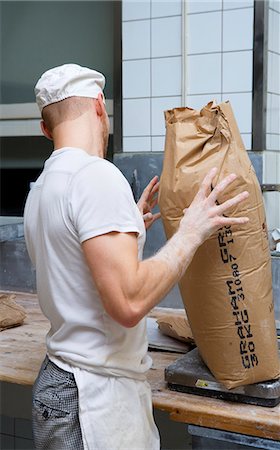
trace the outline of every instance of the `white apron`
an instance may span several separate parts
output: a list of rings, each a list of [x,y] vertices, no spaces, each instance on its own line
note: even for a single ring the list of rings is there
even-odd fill
[[[158,430],[154,422],[152,404],[151,389],[147,381],[142,381],[124,377],[105,376],[97,374],[79,368],[71,367],[73,372],[78,389],[79,399],[79,416],[84,448],[86,450],[160,450],[160,440]]]

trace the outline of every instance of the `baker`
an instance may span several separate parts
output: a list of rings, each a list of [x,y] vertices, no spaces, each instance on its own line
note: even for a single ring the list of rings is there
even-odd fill
[[[45,163],[41,173],[29,192],[24,209],[24,229],[27,248],[36,272],[38,300],[43,313],[52,324],[46,338],[47,353],[33,388],[33,432],[36,449],[145,450],[156,450],[160,448],[159,433],[154,421],[150,386],[145,377],[153,362],[148,354],[145,317],[178,281],[187,268],[198,247],[219,228],[225,225],[247,223],[246,217],[233,218],[223,216],[228,209],[247,198],[248,193],[244,192],[220,205],[216,204],[217,197],[237,177],[232,173],[224,179],[211,191],[211,184],[217,169],[211,169],[205,178],[191,205],[185,211],[177,233],[152,257],[142,260],[146,231],[160,216],[152,211],[156,205],[159,183],[157,177],[153,177],[136,205],[129,183],[115,165],[106,159],[109,131],[109,123],[103,91],[106,78],[97,71],[74,64],[65,64],[43,72],[35,87],[36,100],[42,115],[41,127],[45,136],[53,141],[53,151]]]

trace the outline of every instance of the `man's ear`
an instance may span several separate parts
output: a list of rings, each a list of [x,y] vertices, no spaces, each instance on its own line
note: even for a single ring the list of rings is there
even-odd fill
[[[42,120],[40,123],[41,128],[42,132],[47,139],[52,140],[53,140],[51,132],[49,131],[44,121]]]
[[[98,116],[101,116],[106,114],[105,104],[104,103],[103,98],[103,94],[101,93],[99,93],[97,98],[96,101],[96,111]]]

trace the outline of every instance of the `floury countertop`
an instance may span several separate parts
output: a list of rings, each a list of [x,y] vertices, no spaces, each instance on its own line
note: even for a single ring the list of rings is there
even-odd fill
[[[182,353],[149,350],[153,364],[147,375],[147,379],[152,389],[152,399],[155,410],[165,411],[169,417],[177,422],[196,425],[216,430],[217,429],[249,436],[251,446],[255,437],[260,439],[279,440],[279,421],[280,405],[271,408],[222,400],[198,395],[177,392],[167,388],[164,373],[165,369],[177,359],[182,356]],[[0,356],[1,360],[0,381],[5,383],[4,396],[4,402],[11,417],[19,413],[19,409],[15,409],[15,402],[11,401],[13,392],[17,392],[17,398],[21,397],[19,387],[32,386],[36,377],[45,353],[45,336],[50,324],[40,311],[36,294],[14,292],[18,303],[26,309],[27,316],[22,326],[17,327],[6,330],[1,334]],[[162,308],[154,308],[150,314],[156,319],[162,314]],[[262,448],[279,448],[269,442],[269,447],[265,441],[266,446]],[[8,387],[12,382],[12,394]]]

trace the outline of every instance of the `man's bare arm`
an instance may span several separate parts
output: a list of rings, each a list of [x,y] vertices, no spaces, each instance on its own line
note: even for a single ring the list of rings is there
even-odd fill
[[[212,169],[205,178],[198,193],[189,208],[185,211],[178,230],[168,242],[152,257],[143,261],[138,261],[137,236],[133,233],[110,233],[87,240],[82,245],[94,282],[100,294],[105,310],[112,318],[125,327],[133,327],[160,301],[179,280],[189,265],[198,247],[220,227],[231,224],[243,224],[247,222],[248,218],[230,218],[222,216],[228,209],[242,201],[248,197],[248,193],[244,192],[220,205],[216,204],[217,196],[237,177],[231,174],[223,180],[211,191],[211,183],[217,171]]]

